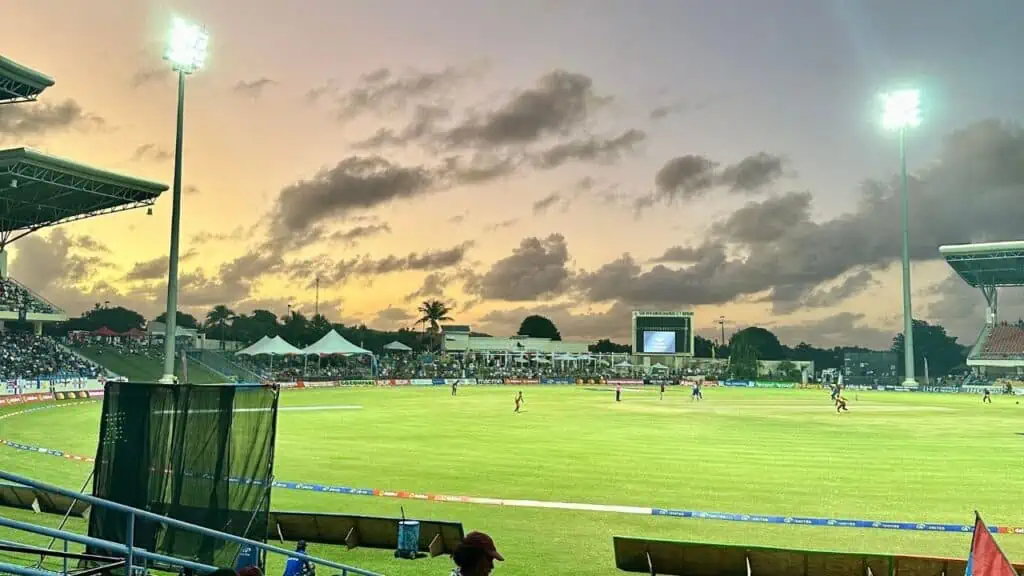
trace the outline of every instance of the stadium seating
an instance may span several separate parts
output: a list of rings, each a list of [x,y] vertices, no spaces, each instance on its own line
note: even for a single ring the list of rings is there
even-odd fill
[[[990,328],[986,339],[979,354],[979,358],[991,359],[1014,358],[1024,356],[1024,329],[1016,325],[1000,324]]]
[[[35,294],[27,288],[10,278],[0,278],[0,311],[13,312],[20,312],[44,314],[63,314],[58,308]]]
[[[103,370],[95,364],[75,354],[48,337],[16,332],[0,333],[0,380],[29,379],[58,376],[67,376],[93,378],[101,374]]]

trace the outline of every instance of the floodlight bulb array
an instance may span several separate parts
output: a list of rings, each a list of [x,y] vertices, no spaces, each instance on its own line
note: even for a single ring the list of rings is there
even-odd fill
[[[189,74],[201,68],[205,65],[209,40],[209,36],[205,29],[199,25],[190,23],[180,18],[175,18],[173,22],[166,53],[164,58],[172,63],[174,69]]]
[[[884,108],[882,121],[885,128],[891,130],[899,130],[916,127],[921,124],[920,99],[920,93],[916,90],[909,89],[896,91],[883,95],[883,104]]]

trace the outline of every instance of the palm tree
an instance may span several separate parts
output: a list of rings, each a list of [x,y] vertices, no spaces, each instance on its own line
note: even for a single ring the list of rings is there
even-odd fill
[[[432,340],[440,335],[440,322],[453,320],[449,315],[452,310],[452,308],[442,301],[435,299],[424,301],[418,308],[418,312],[422,315],[416,324],[423,324],[430,335]]]
[[[233,322],[237,315],[229,308],[225,305],[217,305],[207,313],[205,323],[207,328],[215,328],[219,329],[220,339],[220,345],[221,349],[225,349],[226,339],[226,330],[229,322]]]

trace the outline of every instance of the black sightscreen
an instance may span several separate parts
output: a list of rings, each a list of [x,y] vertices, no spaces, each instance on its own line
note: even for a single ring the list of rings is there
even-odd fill
[[[106,384],[93,488],[95,496],[217,530],[261,541],[265,540],[273,465],[273,453],[278,398],[276,389],[262,386],[165,385],[112,382]],[[232,566],[240,546],[137,518],[133,544],[148,550],[219,566]],[[125,514],[94,506],[90,513],[89,536],[124,543],[128,523]]]

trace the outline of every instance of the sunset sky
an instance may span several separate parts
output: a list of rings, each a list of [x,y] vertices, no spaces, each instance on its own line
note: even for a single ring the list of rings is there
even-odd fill
[[[983,298],[954,277],[937,253],[939,244],[1024,238],[1024,136],[1016,126],[1024,113],[1024,81],[1016,66],[1024,50],[1024,3],[1014,0],[939,3],[932,0],[300,0],[180,0],[172,4],[147,0],[13,0],[0,4],[0,54],[56,78],[39,103],[0,108],[0,147],[28,146],[110,170],[172,184],[175,79],[160,55],[170,20],[176,14],[207,25],[212,37],[208,67],[187,80],[181,306],[198,317],[220,302],[238,311],[314,309],[314,278],[319,275],[321,309],[332,320],[387,329],[411,325],[417,303],[436,296],[455,304],[455,320],[496,335],[510,335],[528,312],[549,315],[567,338],[627,338],[630,309],[695,310],[698,330],[716,335],[715,320],[724,314],[728,331],[755,324],[774,329],[786,343],[887,345],[901,326],[898,200],[892,196],[898,164],[898,139],[879,128],[879,92],[911,85],[923,90],[924,124],[908,136],[915,316],[944,325],[964,342],[976,336],[983,320]],[[10,274],[75,314],[102,300],[135,308],[152,318],[164,307],[171,196],[167,192],[153,210],[102,217],[33,235],[13,244]],[[1024,313],[1020,295],[1008,290],[1001,299],[1004,319]]]

